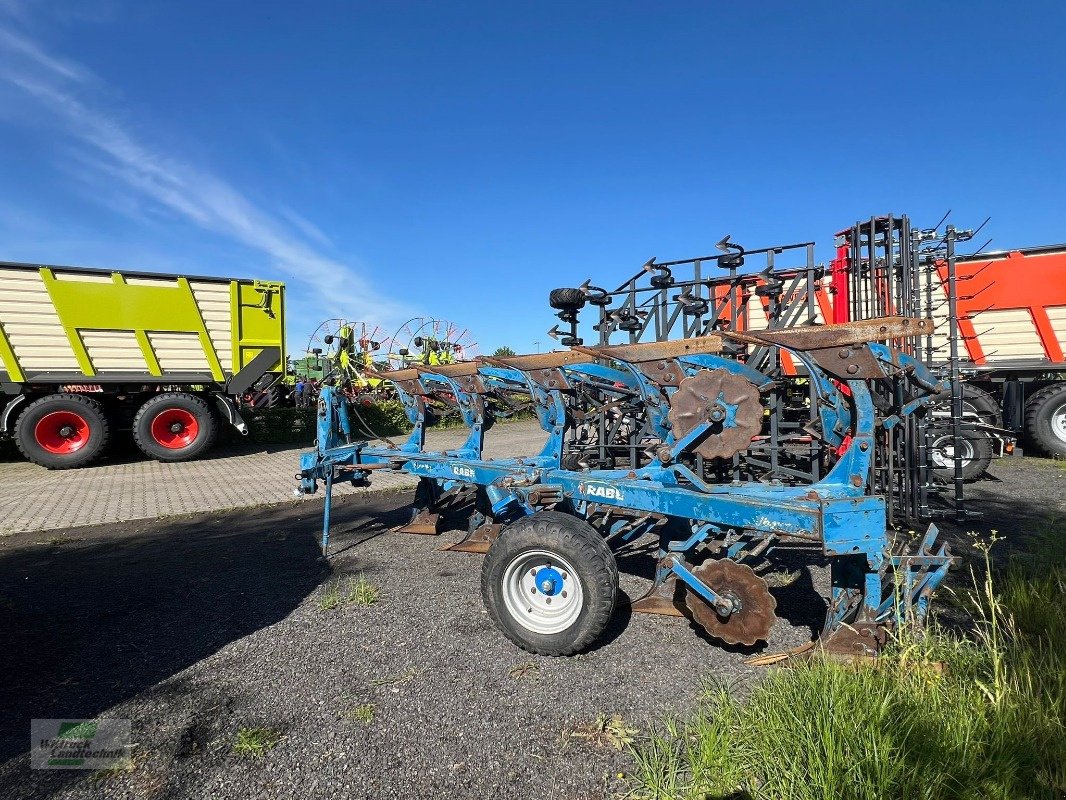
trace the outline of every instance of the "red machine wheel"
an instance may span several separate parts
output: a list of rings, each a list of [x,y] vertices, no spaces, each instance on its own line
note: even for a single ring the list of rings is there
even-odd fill
[[[172,407],[161,410],[151,421],[150,430],[153,440],[161,446],[170,449],[179,450],[193,444],[199,435],[200,427],[195,415],[183,408]]]
[[[81,415],[72,411],[61,410],[51,412],[40,418],[34,428],[34,437],[37,444],[48,452],[59,455],[68,455],[76,452],[88,444],[91,435],[88,421]]]
[[[192,394],[169,392],[151,398],[138,411],[134,419],[133,430],[134,438],[138,446],[146,455],[157,460],[170,462],[195,459],[211,447],[217,434],[217,422],[208,405],[202,398]]]
[[[15,429],[15,440],[20,450],[28,460],[51,469],[75,468],[88,464],[103,452],[109,436],[108,422],[100,405],[87,397],[74,394],[57,394],[41,398],[29,405],[19,417]]]

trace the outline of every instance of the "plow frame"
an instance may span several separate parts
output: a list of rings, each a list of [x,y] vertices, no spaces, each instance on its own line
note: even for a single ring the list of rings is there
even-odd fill
[[[668,419],[671,398],[683,380],[709,370],[739,376],[763,392],[773,389],[774,378],[722,355],[723,337],[576,348],[563,352],[473,361],[380,374],[394,383],[415,431],[399,447],[377,447],[354,439],[342,391],[324,386],[318,405],[318,449],[301,457],[301,491],[311,494],[322,481],[326,492],[322,539],[322,556],[328,556],[332,486],[341,480],[364,486],[375,470],[384,469],[416,476],[432,493],[481,492],[492,509],[472,514],[471,533],[481,535],[476,552],[492,542],[506,525],[542,510],[561,511],[597,524],[608,545],[615,550],[649,532],[658,534],[657,572],[651,589],[633,608],[658,613],[681,613],[673,599],[677,581],[726,615],[734,602],[695,574],[693,557],[699,552],[739,562],[756,559],[781,546],[814,549],[829,558],[832,590],[821,641],[846,653],[874,654],[900,611],[919,622],[925,617],[929,598],[953,561],[946,547],[935,549],[936,529],[932,526],[913,553],[889,541],[885,499],[870,492],[877,430],[890,427],[928,405],[943,385],[914,358],[873,340],[888,341],[911,329],[912,319],[887,319],[764,333],[728,334],[765,348],[785,350],[807,369],[824,443],[837,449],[838,456],[824,477],[812,483],[788,485],[779,480],[709,483],[686,463],[687,455],[718,428],[708,420],[677,436]],[[647,424],[659,441],[653,460],[638,468],[576,470],[563,468],[567,432],[574,427],[566,396],[582,385],[606,386],[637,395],[647,411]],[[492,421],[486,398],[496,391],[528,391],[547,439],[539,455],[524,458],[484,459],[484,434]],[[425,452],[425,398],[442,390],[452,395],[470,432],[465,444],[451,451]],[[911,399],[880,420],[868,382],[903,375],[916,387]],[[415,533],[436,533],[436,515],[430,501],[416,502]]]

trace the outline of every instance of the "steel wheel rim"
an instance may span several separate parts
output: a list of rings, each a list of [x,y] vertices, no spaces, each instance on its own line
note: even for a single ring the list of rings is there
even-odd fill
[[[180,449],[188,446],[195,442],[199,433],[199,423],[194,414],[185,409],[179,408],[169,408],[161,411],[153,418],[151,425],[151,434],[154,441],[158,444],[169,449]]]
[[[38,445],[48,452],[57,455],[67,455],[75,453],[87,445],[91,436],[90,426],[87,420],[75,412],[62,410],[45,414],[34,426],[34,438]]]
[[[555,634],[566,630],[576,622],[583,608],[583,592],[580,580],[571,565],[558,555],[546,550],[539,549],[520,553],[506,566],[503,578],[503,599],[510,616],[523,627],[534,633],[545,635]]]
[[[934,465],[938,468],[948,468],[954,466],[954,447],[953,436],[947,435],[935,440],[932,446],[931,455]],[[964,437],[961,441],[962,460],[963,464],[967,464],[974,458],[974,449],[972,443]]]
[[[1066,403],[1064,403],[1052,412],[1050,428],[1053,434],[1059,439],[1066,442]]]

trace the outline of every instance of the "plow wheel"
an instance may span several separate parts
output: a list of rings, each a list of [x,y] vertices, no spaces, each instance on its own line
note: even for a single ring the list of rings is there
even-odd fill
[[[671,397],[668,417],[676,439],[680,440],[700,424],[711,423],[711,432],[694,448],[694,452],[706,458],[728,458],[749,448],[752,438],[761,432],[764,413],[757,386],[744,378],[721,369],[701,371],[681,381],[677,390]]]
[[[728,644],[750,646],[767,639],[775,619],[776,600],[769,592],[766,581],[756,575],[749,566],[725,559],[708,561],[691,571],[716,593],[730,599],[738,609],[726,616],[720,615],[715,608],[690,589],[686,592],[686,605],[694,621],[709,634]]]
[[[557,511],[540,511],[507,526],[489,549],[482,566],[481,587],[486,609],[493,622],[507,638],[526,651],[543,655],[558,656],[571,655],[586,648],[601,636],[613,612],[618,586],[618,572],[613,554],[601,535],[584,520]]]

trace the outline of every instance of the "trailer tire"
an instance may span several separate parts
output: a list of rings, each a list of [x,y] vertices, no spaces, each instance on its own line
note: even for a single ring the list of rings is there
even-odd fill
[[[508,525],[490,547],[482,565],[481,588],[486,610],[498,629],[520,648],[533,653],[551,656],[568,656],[585,649],[600,637],[612,616],[618,587],[618,570],[613,554],[601,535],[584,520],[558,511],[541,511]]]
[[[133,435],[138,448],[149,457],[162,462],[175,462],[196,459],[213,445],[218,433],[217,421],[208,404],[200,397],[188,393],[168,392],[153,397],[141,406],[134,419]]]
[[[1066,457],[1066,382],[1060,382],[1045,387],[1032,396],[1026,405],[1025,426],[1030,441],[1046,454],[1055,457]]]
[[[996,427],[1002,427],[1003,421],[1003,412],[1001,406],[990,393],[969,383],[962,383],[962,393],[964,412],[968,410],[978,416],[983,422]],[[951,404],[951,392],[950,387],[936,396],[936,405],[945,408],[950,412]]]
[[[110,435],[110,426],[102,406],[94,400],[81,395],[64,393],[46,396],[31,403],[20,414],[15,425],[14,438],[21,453],[30,461],[50,469],[70,469],[88,465],[105,451]]]
[[[962,475],[964,481],[969,482],[979,479],[987,472],[992,459],[994,450],[991,438],[986,432],[978,430],[963,431],[962,454],[963,458]],[[930,455],[934,477],[947,483],[955,479],[953,450],[948,450],[952,445],[953,434],[951,428],[936,428],[931,432]]]

